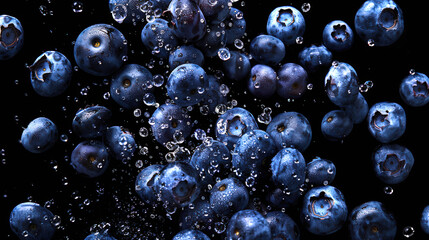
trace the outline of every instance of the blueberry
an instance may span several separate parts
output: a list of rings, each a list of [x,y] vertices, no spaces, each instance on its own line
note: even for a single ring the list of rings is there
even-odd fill
[[[198,146],[195,150],[189,163],[199,172],[202,179],[202,183],[205,185],[210,184],[214,184],[214,178],[224,173],[224,171],[231,167],[231,155],[229,149],[222,143],[216,140],[212,140],[209,144],[204,143]]]
[[[175,35],[173,30],[168,26],[168,23],[165,19],[158,18],[153,21],[146,24],[142,30],[141,35],[141,39],[143,44],[151,53],[153,55],[159,58],[168,59],[170,52],[174,50],[178,45],[179,41]]]
[[[235,147],[235,145],[239,138],[249,131],[256,129],[258,129],[258,125],[255,119],[251,113],[245,109],[239,107],[235,107],[226,111],[226,112],[219,117],[216,123],[216,135],[217,139],[223,143],[231,150]]]
[[[189,63],[190,64],[183,64],[174,69],[170,74],[166,85],[167,93],[170,98],[179,106],[189,106],[194,105],[202,101],[205,92],[208,87],[208,77],[204,69],[197,65]]]
[[[83,138],[93,138],[97,137],[102,136],[104,132],[107,128],[109,126],[112,115],[112,112],[104,106],[92,106],[79,110],[76,114],[73,120],[72,125],[73,132],[79,136]]]
[[[96,24],[84,29],[77,38],[74,47],[74,56],[77,64],[84,72],[97,76],[106,76],[110,75],[121,67],[123,63],[123,58],[126,57],[128,49],[124,35],[117,29],[111,25],[103,24]]]
[[[106,233],[95,232],[97,233],[93,233],[87,236],[84,240],[115,240],[117,239],[113,237]]]
[[[298,226],[291,217],[290,217],[286,214],[280,211],[272,211],[267,213],[265,217],[270,227],[272,238],[272,240],[299,240],[300,238],[300,231]]]
[[[230,10],[230,8],[228,5],[230,1],[228,0],[200,0],[199,2],[199,6],[206,20],[212,23],[221,22],[227,18],[229,14]]]
[[[250,46],[250,53],[255,60],[259,63],[267,65],[275,65],[282,61],[286,53],[285,46],[279,38],[269,35],[260,34],[251,41]]]
[[[270,135],[273,139],[276,145],[278,150],[287,147],[292,147],[297,149],[300,151],[305,151],[310,144],[312,137],[312,131],[311,126],[309,122],[305,116],[300,113],[296,112],[284,112],[276,115],[268,125],[266,130]]]
[[[317,157],[307,164],[306,169],[307,176],[308,182],[311,186],[315,186],[328,185],[332,183],[335,177],[336,173],[336,169],[335,165],[332,161],[325,159],[324,159]]]
[[[21,240],[48,240],[52,239],[55,232],[55,227],[53,224],[53,220],[54,216],[52,212],[46,208],[36,203],[28,202],[17,204],[14,208],[10,214],[9,222],[12,230],[17,236]]]
[[[311,72],[315,72],[319,71],[324,68],[331,66],[332,60],[332,53],[324,46],[323,45],[319,46],[312,45],[309,47],[305,48],[300,52],[298,56],[300,64],[308,71]]]
[[[345,111],[353,122],[355,124],[357,124],[363,122],[367,116],[369,108],[367,101],[366,101],[364,96],[360,93],[359,93],[355,101],[351,104],[344,107],[344,111]]]
[[[411,152],[405,147],[395,144],[390,145],[383,145],[378,148],[373,154],[372,159],[373,163],[373,167],[377,177],[382,181],[387,184],[397,184],[404,181],[408,176],[414,164],[414,158]]]
[[[325,78],[325,90],[327,93],[329,99],[336,105],[341,107],[352,104],[356,99],[359,92],[358,81],[358,77],[356,72],[354,68],[350,65],[346,63],[341,62],[337,62],[331,66]]]
[[[351,240],[359,240],[363,239],[372,240],[376,240],[380,239],[387,240],[391,240],[395,239],[397,228],[396,221],[393,215],[385,209],[384,205],[380,202],[374,201],[369,201],[358,206],[354,208],[351,212],[349,216],[349,232]]]
[[[152,85],[152,81],[153,77],[150,71],[144,67],[140,65],[136,64],[126,64],[114,74],[110,86],[110,94],[113,100],[117,103],[122,107],[129,109],[134,109],[142,105],[142,103],[146,96],[146,94],[153,94]]]
[[[192,45],[184,45],[183,46],[179,46],[176,50],[172,51],[170,55],[169,56],[169,64],[171,71],[180,65],[187,63],[192,63],[200,66],[203,67],[204,61],[204,57],[203,53]]]
[[[151,123],[152,132],[156,140],[160,143],[164,145],[168,142],[174,140],[174,134],[180,134],[185,138],[190,135],[192,127],[191,125],[191,121],[188,115],[184,113],[182,108],[176,105],[172,104],[164,104],[157,108],[154,112],[149,120],[150,125]]]
[[[230,216],[237,212],[246,208],[248,204],[249,200],[249,194],[247,189],[245,185],[241,181],[234,177],[230,177],[222,180],[216,183],[211,190],[210,195],[210,205],[214,212],[222,216]]]
[[[24,35],[23,28],[19,20],[13,16],[5,15],[0,15],[0,60],[6,60],[10,59],[16,55],[22,49],[24,40]]]
[[[145,19],[146,17],[145,12],[142,11],[142,9],[145,5],[144,4],[145,1],[139,0],[109,0],[109,9],[112,14],[112,18],[119,23],[123,23],[132,24],[130,23],[141,21],[141,19]],[[148,0],[148,2],[156,2],[153,0]]]
[[[370,134],[378,141],[382,143],[388,143],[393,141],[397,139],[402,136],[405,131],[406,127],[406,115],[404,109],[399,104],[391,102],[380,102],[373,105],[369,110],[367,119],[368,127]]]
[[[353,123],[348,114],[342,110],[333,110],[327,113],[326,113],[322,120],[321,125],[321,129],[323,136],[327,139],[332,141],[336,141],[341,140],[347,137],[352,131],[353,127]]]
[[[177,162],[177,161],[168,164],[162,169],[158,178],[155,178],[155,189],[165,208],[171,210],[178,207],[183,207],[188,205],[191,203],[199,196],[201,188],[200,178],[196,169],[187,163],[183,162]]]
[[[258,65],[253,66],[250,72],[250,76],[248,80],[248,88],[251,93],[255,96],[259,98],[268,98],[274,95],[276,91],[276,85],[277,75],[275,71],[269,66],[260,64],[256,64]]]
[[[207,235],[202,232],[198,230],[183,230],[174,236],[172,240],[210,240],[210,239]]]
[[[251,64],[249,58],[243,53],[236,51],[230,51],[230,58],[222,63],[224,72],[227,78],[232,80],[239,81],[246,78],[249,74],[251,69]]]
[[[50,149],[54,146],[58,138],[58,130],[56,126],[50,119],[43,117],[38,117],[30,122],[28,126],[23,130],[21,137],[21,142],[24,148],[28,151],[35,153],[41,153],[45,152]]]
[[[137,176],[135,183],[135,188],[136,192],[138,195],[145,203],[152,204],[154,203],[156,199],[156,195],[154,187],[155,182],[164,166],[162,165],[157,164],[153,164],[143,169]]]
[[[292,191],[287,188],[283,186],[277,186],[269,192],[266,197],[269,202],[276,207],[279,208],[289,209],[290,208],[297,205],[302,197],[303,191],[302,193],[302,189],[294,190]]]
[[[238,140],[232,154],[232,165],[236,171],[237,175],[243,180],[252,177],[256,180],[257,179],[262,179],[261,175],[266,172],[265,169],[267,170],[270,159],[276,154],[277,150],[274,142],[272,138],[269,134],[262,130],[254,129],[243,134]]]
[[[277,80],[277,94],[281,97],[288,99],[296,99],[301,97],[307,88],[308,75],[305,69],[299,65],[294,63],[287,63],[282,65],[277,72],[278,77]]]
[[[226,36],[225,27],[223,23],[215,23],[217,24],[212,24],[208,26],[207,27],[206,34],[199,40],[195,42],[195,46],[197,47],[203,52],[204,56],[209,57],[213,57],[218,55],[218,53],[219,49],[225,47],[226,43]]]
[[[354,35],[352,30],[346,22],[340,20],[336,20],[331,22],[326,25],[323,31],[323,43],[328,49],[332,51],[339,52],[345,51],[351,48],[353,44],[354,40]]]
[[[302,37],[305,31],[305,20],[303,16],[300,11],[295,8],[291,6],[282,6],[274,9],[270,14],[268,18],[267,25],[267,33],[278,38],[286,45],[296,44],[296,40],[298,37]]]
[[[269,223],[265,219],[261,214],[254,210],[241,210],[234,214],[229,221],[226,231],[226,235],[228,240],[264,240],[271,239],[271,232]]]
[[[429,205],[427,206],[426,206],[422,212],[420,220],[420,225],[423,232],[429,235]]]
[[[208,199],[201,200],[201,198],[197,198],[193,203],[183,209],[180,213],[180,219],[179,225],[182,230],[189,229],[196,229],[208,234],[213,232],[217,218],[216,214],[213,210]]]
[[[231,8],[227,17],[224,21],[226,29],[225,28],[226,36],[226,42],[227,44],[231,44],[235,43],[236,40],[241,38],[244,34],[246,30],[246,21],[241,10],[231,7]]]
[[[55,51],[47,51],[38,57],[33,64],[29,67],[30,71],[30,77],[33,88],[36,92],[38,94],[45,97],[54,97],[59,95],[63,93],[69,86],[72,79],[72,67],[70,61],[62,53]]]
[[[221,88],[220,80],[216,77],[212,75],[208,75],[208,87],[205,91],[204,96],[201,103],[199,103],[203,105],[199,108],[202,114],[208,113],[206,114],[212,114],[216,112],[216,107],[221,104],[226,104],[227,100],[226,94],[220,90]]]
[[[356,14],[354,22],[356,31],[360,38],[365,41],[376,46],[389,46],[398,40],[404,31],[404,22],[402,10],[399,7],[393,0],[369,0],[364,2]]]
[[[205,35],[207,22],[201,10],[198,5],[199,1],[191,0],[172,0],[169,5],[167,11],[163,14],[167,14],[171,20],[171,26],[175,34],[178,38],[182,39],[186,42],[194,42],[201,39]]]
[[[400,85],[399,90],[400,95],[403,101],[408,105],[414,107],[418,107],[426,105],[429,101],[429,78],[425,74],[421,73],[415,73],[408,76],[403,79]]]
[[[71,165],[78,173],[90,178],[101,176],[107,169],[110,161],[107,147],[100,141],[96,140],[85,140],[77,145],[72,152],[71,157]]]
[[[116,159],[121,161],[125,163],[129,161],[134,155],[137,145],[133,136],[131,132],[122,127],[118,126],[113,126],[108,128],[105,132],[103,140],[106,145],[111,151]]]
[[[336,232],[343,227],[347,219],[348,210],[342,193],[335,187],[327,185],[313,188],[308,191],[304,196],[301,211],[301,222],[308,231],[316,235],[328,235]]]
[[[305,178],[306,165],[305,160],[301,153],[297,150],[293,148],[284,148],[277,153],[271,160],[271,170],[272,174],[271,178],[275,185],[286,189],[289,191],[295,191],[299,189],[304,184]]]

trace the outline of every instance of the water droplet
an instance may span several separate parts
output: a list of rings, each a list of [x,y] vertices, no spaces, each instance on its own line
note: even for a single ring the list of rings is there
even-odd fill
[[[148,106],[154,106],[156,103],[156,99],[154,94],[152,93],[146,93],[143,98],[143,102]]]
[[[137,160],[135,164],[136,168],[142,168],[143,166],[143,161],[141,160]]]
[[[368,39],[368,42],[367,43],[369,47],[374,47],[375,45],[375,41],[372,39]]]
[[[81,13],[83,10],[83,3],[79,1],[76,1],[72,3],[72,8],[73,12],[77,13]]]
[[[410,69],[409,72],[410,75],[415,75],[416,72],[415,69]]]
[[[220,93],[224,96],[226,96],[229,92],[230,91],[227,85],[223,84],[221,84],[219,88]]]
[[[411,226],[408,226],[404,227],[404,228],[402,232],[404,237],[409,238],[413,236],[415,232],[414,228]]]
[[[149,134],[149,130],[145,127],[141,127],[139,131],[139,135],[142,137],[147,137]]]
[[[296,39],[296,43],[300,45],[303,44],[304,40],[302,36],[298,36]]]
[[[234,42],[234,46],[238,49],[242,49],[244,45],[245,44],[241,41],[243,40],[237,39],[235,39]]]
[[[218,53],[219,58],[224,61],[226,61],[230,59],[231,55],[228,49],[226,48],[219,48]]]
[[[313,84],[311,83],[310,82],[307,86],[308,91],[309,90],[312,90],[313,88]]]
[[[113,9],[111,12],[112,15],[114,20],[120,24],[124,21],[127,16],[127,10],[126,6],[125,6],[121,4],[117,4]]]
[[[384,187],[384,193],[388,195],[392,195],[394,191],[392,187],[391,186],[388,186]]]
[[[153,76],[152,80],[152,84],[156,87],[161,87],[164,83],[164,77],[162,75],[158,74],[157,74]]]
[[[303,12],[307,12],[310,11],[311,7],[310,3],[303,3],[301,7],[301,8]]]
[[[46,16],[48,14],[48,10],[46,6],[44,5],[40,5],[39,8],[40,13],[44,16]]]

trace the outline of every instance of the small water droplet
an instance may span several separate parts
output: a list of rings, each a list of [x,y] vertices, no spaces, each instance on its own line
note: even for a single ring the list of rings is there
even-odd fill
[[[72,8],[73,12],[77,13],[81,13],[83,10],[83,3],[79,1],[76,1],[72,3]]]
[[[219,58],[224,61],[225,61],[229,60],[231,56],[229,50],[226,48],[219,48],[218,53]]]
[[[404,237],[409,238],[413,236],[415,232],[414,228],[411,226],[408,226],[404,227],[404,228],[402,232]]]
[[[301,9],[303,12],[307,12],[310,11],[311,7],[310,3],[303,3],[301,7]]]
[[[372,39],[368,39],[368,42],[367,43],[369,47],[374,47],[375,45],[375,41]]]

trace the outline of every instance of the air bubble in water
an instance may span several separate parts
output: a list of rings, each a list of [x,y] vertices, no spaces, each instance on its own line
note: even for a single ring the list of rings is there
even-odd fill
[[[235,39],[234,42],[234,46],[238,49],[242,49],[244,45],[245,44],[241,41],[243,40],[237,39]]]
[[[375,41],[372,39],[368,39],[368,42],[367,43],[369,47],[371,47],[375,46]]]
[[[394,191],[392,187],[390,186],[386,186],[384,189],[384,193],[388,195],[392,195]]]
[[[303,3],[301,7],[301,9],[303,12],[307,12],[310,11],[311,7],[310,3]]]
[[[79,1],[76,1],[72,3],[72,8],[73,12],[77,13],[81,13],[83,10],[83,3]]]
[[[121,4],[117,4],[113,9],[111,12],[112,15],[114,20],[119,23],[121,24],[125,19],[127,16],[127,10],[126,6],[125,6]]]
[[[218,53],[219,58],[224,61],[225,61],[229,60],[231,56],[229,50],[226,48],[219,48]]]
[[[301,43],[302,45],[304,41],[303,37],[299,36],[296,38],[296,43],[300,45]]]
[[[153,76],[152,80],[152,84],[156,87],[161,87],[164,83],[164,77],[162,75],[158,74],[157,74]]]
[[[414,228],[411,226],[408,226],[404,227],[404,228],[402,232],[404,237],[409,238],[413,236],[415,232]]]

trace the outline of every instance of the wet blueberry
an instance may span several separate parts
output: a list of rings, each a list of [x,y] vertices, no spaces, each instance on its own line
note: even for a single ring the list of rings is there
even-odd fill
[[[71,165],[78,173],[90,178],[101,176],[107,169],[110,161],[107,147],[100,141],[96,140],[85,140],[77,145],[71,154]]]
[[[158,18],[153,21],[146,24],[142,30],[141,35],[141,39],[143,44],[151,53],[153,55],[159,58],[168,59],[170,52],[174,50],[178,45],[179,41],[175,35],[173,29],[169,28],[168,23],[165,19]]]
[[[246,30],[246,21],[244,17],[243,12],[237,8],[231,7],[229,14],[225,20],[224,19],[226,30],[225,28],[226,34],[226,43],[228,44],[232,44],[237,40],[235,39],[240,39],[244,34]]]
[[[229,221],[226,232],[227,240],[264,240],[271,239],[271,232],[269,224],[261,214],[254,210],[241,210],[233,215]]]
[[[12,16],[6,15],[0,15],[0,60],[7,60],[13,57],[18,54],[18,52],[22,49],[24,40],[24,34],[22,25],[18,19]]]
[[[369,108],[368,104],[364,96],[360,93],[359,93],[355,101],[351,104],[344,107],[344,110],[353,122],[355,124],[357,124],[363,122],[367,116]]]
[[[346,63],[341,62],[332,65],[330,69],[325,78],[325,90],[327,94],[329,99],[336,105],[342,107],[354,103],[357,97],[359,92],[358,81],[358,77],[356,72],[354,68],[350,65]]]
[[[329,50],[339,52],[345,51],[351,48],[353,44],[354,40],[354,35],[352,30],[346,22],[340,20],[336,20],[331,22],[326,25],[323,31],[323,43]]]
[[[222,180],[216,183],[213,187],[210,193],[210,205],[214,212],[222,216],[230,216],[237,212],[246,208],[248,204],[249,200],[249,194],[247,189],[245,185],[241,181],[234,177],[230,177]]]
[[[200,66],[203,67],[204,61],[204,57],[203,53],[192,45],[184,45],[183,46],[179,46],[176,50],[172,51],[170,55],[169,56],[169,64],[171,71],[180,65],[187,63],[192,63]]]
[[[113,126],[108,128],[105,132],[103,140],[106,145],[112,153],[115,158],[125,163],[131,160],[137,147],[135,140],[131,132],[122,127],[118,126]]]
[[[267,213],[265,217],[270,227],[272,236],[272,240],[299,240],[300,238],[300,230],[298,226],[291,217],[290,217],[286,214],[280,211],[272,211]]]
[[[286,45],[296,44],[296,40],[298,37],[302,37],[305,31],[305,20],[303,16],[300,11],[295,8],[291,6],[282,6],[274,9],[270,14],[268,18],[267,25],[267,33],[280,39]]]
[[[307,164],[306,170],[308,182],[311,185],[317,186],[326,185],[330,185],[334,179],[336,175],[336,169],[335,165],[332,161],[325,159],[319,158],[317,157]]]
[[[115,240],[117,239],[113,237],[106,233],[95,232],[97,233],[93,233],[87,236],[84,240]]]
[[[402,136],[405,131],[406,127],[406,115],[404,109],[399,104],[391,102],[380,102],[373,105],[370,109],[368,113],[367,122],[369,131],[372,136],[378,141],[382,143],[388,143],[393,141],[397,139]]]
[[[250,48],[250,53],[255,60],[259,63],[269,65],[275,65],[282,61],[286,53],[285,46],[279,38],[269,35],[260,34],[251,41]]]
[[[93,138],[97,137],[102,136],[104,132],[107,128],[109,126],[112,115],[112,112],[104,106],[93,106],[82,109],[78,111],[73,119],[72,124],[72,128],[74,133],[80,137],[85,138]]]
[[[296,191],[304,184],[305,178],[306,165],[305,160],[302,154],[297,150],[293,148],[284,148],[277,153],[271,160],[271,170],[272,174],[271,178],[274,184],[291,192]]]
[[[183,230],[174,236],[172,240],[191,240],[189,239],[198,240],[210,240],[210,239],[207,235],[202,232],[198,230]]]
[[[258,65],[253,66],[250,72],[250,76],[248,80],[248,84],[247,85],[250,92],[255,96],[259,98],[268,98],[274,95],[276,91],[276,85],[277,75],[275,71],[269,66],[260,64],[256,64]]]
[[[418,107],[426,105],[429,101],[429,78],[425,74],[421,73],[415,73],[408,76],[403,79],[400,85],[399,90],[400,95],[403,101],[408,105],[414,107]]]
[[[422,212],[420,220],[420,224],[421,228],[424,232],[425,233],[429,235],[429,206],[426,206]]]
[[[249,59],[248,56],[243,53],[236,51],[230,51],[230,58],[227,60],[223,62],[223,69],[225,74],[227,78],[232,80],[239,81],[246,78],[249,74],[251,69],[251,64]]]
[[[286,99],[296,99],[301,97],[307,89],[307,85],[308,75],[305,69],[299,65],[294,63],[286,63],[280,67],[277,72],[277,89],[276,91],[278,95]]]
[[[333,110],[324,115],[321,124],[321,130],[324,137],[329,140],[334,141],[341,140],[347,137],[352,131],[353,127],[353,123],[349,116],[345,111],[341,110]]]
[[[305,48],[300,52],[298,56],[300,64],[308,71],[311,72],[316,72],[324,68],[331,66],[332,62],[332,54],[325,46],[321,45],[321,46],[312,45],[309,47]]]
[[[135,188],[136,192],[141,199],[146,203],[154,203],[157,197],[156,198],[156,193],[154,187],[155,182],[164,166],[162,165],[157,164],[153,164],[145,168],[138,174],[136,179],[135,182]]]
[[[373,154],[372,159],[373,163],[373,167],[376,175],[380,180],[387,184],[396,184],[401,182],[405,180],[408,176],[414,164],[414,158],[411,152],[406,148],[400,145],[393,144],[391,145],[383,145],[378,148]]]
[[[28,126],[23,130],[21,137],[21,142],[24,148],[29,151],[33,153],[42,153],[52,148],[57,141],[58,137],[58,130],[56,126],[50,119],[43,117],[38,117],[30,122]]]

